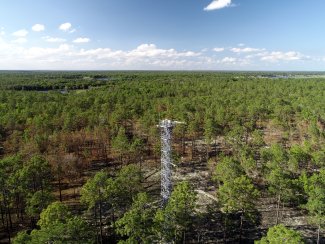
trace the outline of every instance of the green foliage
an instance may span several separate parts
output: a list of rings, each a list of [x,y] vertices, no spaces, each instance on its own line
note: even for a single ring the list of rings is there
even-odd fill
[[[15,156],[7,157],[1,160],[0,161],[0,189],[2,193],[0,197],[0,202],[2,210],[5,206],[6,219],[9,215],[9,221],[11,221],[9,208],[13,206],[17,207],[16,211],[21,213],[26,212],[31,217],[37,219],[42,210],[46,208],[53,200],[53,197],[50,191],[51,170],[47,161],[43,158],[39,156],[34,156],[24,163],[21,155],[17,155]],[[2,212],[2,216],[4,216],[4,212]]]
[[[270,148],[266,148],[261,150],[261,157],[267,168],[272,169],[270,168],[276,167],[287,168],[288,155],[287,154],[283,147],[279,144],[273,144]]]
[[[216,124],[213,118],[206,118],[204,124],[204,136],[205,140],[208,144],[212,142],[210,141],[215,137],[216,133]]]
[[[137,154],[142,153],[145,145],[142,139],[140,138],[135,138],[132,142],[130,146],[130,151],[135,154]]]
[[[237,124],[236,123],[226,135],[226,142],[233,148],[235,155],[238,155],[240,152],[243,146],[246,144],[244,136],[245,131],[244,130],[243,126]]]
[[[50,226],[46,229],[42,228],[39,230],[33,230],[31,233],[31,241],[26,243],[36,244],[37,243],[72,243],[76,244],[81,243],[90,244],[95,242],[94,232],[90,226],[83,220],[79,217],[74,217],[67,220],[66,224],[59,223]]]
[[[292,186],[293,182],[292,182],[290,174],[288,171],[284,171],[283,169],[279,167],[275,167],[266,175],[266,179],[268,184],[268,189],[270,193],[276,195],[280,195],[280,196],[288,201],[289,200],[294,196],[294,194]]]
[[[289,164],[293,170],[297,171],[301,171],[302,169],[306,169],[308,165],[311,160],[311,156],[308,152],[303,146],[298,145],[294,145],[290,148],[289,157]]]
[[[154,211],[150,205],[148,197],[146,193],[139,193],[135,198],[129,210],[116,222],[116,226],[117,230],[116,231],[118,234],[127,236],[128,238],[125,243],[152,243],[153,233],[152,231]]]
[[[252,133],[252,145],[256,147],[260,147],[264,145],[265,145],[265,143],[263,137],[263,132],[259,130],[254,130]]]
[[[308,128],[308,131],[311,136],[311,138],[314,142],[318,143],[321,136],[321,132],[317,125],[316,121],[314,120],[312,120]]]
[[[65,224],[67,219],[69,219],[72,217],[70,212],[69,211],[67,206],[59,202],[53,202],[53,203],[49,205],[46,209],[44,209],[40,215],[40,220],[38,221],[38,225],[42,228],[48,228],[53,225],[61,224]]]
[[[141,180],[141,176],[139,167],[135,165],[128,165],[123,167],[117,174],[116,177],[109,177],[107,173],[103,171],[96,173],[94,177],[89,179],[84,185],[81,190],[81,203],[87,205],[89,209],[93,209],[96,211],[97,207],[101,208],[103,203],[108,203],[112,207],[112,211],[116,214],[122,213],[132,204],[132,200],[142,189]]]
[[[19,171],[19,180],[20,180],[22,184],[22,188],[26,191],[31,190],[34,192],[41,190],[51,189],[50,188],[50,182],[52,177],[51,170],[49,163],[41,156],[37,155],[35,155],[28,161],[27,161]]]
[[[248,177],[243,175],[239,177],[225,181],[223,185],[220,186],[217,193],[222,207],[222,211],[226,213],[233,213],[240,212],[244,215],[250,219],[254,219],[254,215],[256,208],[256,201],[259,196],[259,192]]]
[[[21,156],[17,155],[13,156],[9,156],[4,158],[0,160],[0,188],[3,195],[7,195],[9,197],[10,193],[16,192],[19,187],[19,185],[17,186],[18,181],[15,176],[15,172],[20,169],[23,163],[22,162]],[[3,194],[6,193],[8,194]]]
[[[67,243],[86,243],[84,244],[90,243],[88,244],[94,243],[95,237],[95,233],[92,227],[84,220],[80,217],[76,216],[73,217],[68,219],[66,224],[65,226],[67,238],[66,237],[64,241]]]
[[[199,132],[200,128],[200,117],[198,113],[196,114],[194,114],[194,118],[189,122],[188,131],[191,137],[196,137]]]
[[[231,157],[222,157],[220,161],[218,162],[212,177],[212,180],[216,182],[226,182],[234,179],[244,174],[245,173],[242,167],[238,161]]]
[[[90,226],[81,218],[76,216],[72,217],[66,206],[58,202],[54,202],[45,209],[41,214],[41,218],[38,223],[41,229],[34,229],[29,236],[25,231],[18,233],[17,237],[14,239],[13,243],[35,244],[38,243],[78,243],[94,243],[94,232]]]
[[[304,242],[302,237],[300,233],[291,229],[285,227],[285,226],[281,224],[272,227],[268,230],[267,235],[267,236],[258,241],[255,241],[255,244],[303,244]]]
[[[244,146],[243,147],[239,153],[239,156],[240,164],[247,175],[254,174],[252,173],[257,171],[257,164],[255,159],[254,158],[254,152],[248,145]]]
[[[142,188],[141,184],[141,173],[139,167],[135,165],[130,164],[121,168],[121,170],[119,171],[115,180],[116,183],[120,189],[122,191],[129,195],[131,198],[137,194]]]
[[[113,148],[119,152],[121,154],[125,153],[128,149],[129,151],[129,142],[126,136],[125,128],[124,127],[120,127],[118,131],[118,132],[117,136],[113,139]]]
[[[270,148],[262,150],[261,155],[262,159],[265,164],[264,172],[266,181],[268,185],[268,189],[271,194],[275,195],[278,199],[278,205],[281,202],[290,202],[288,201],[296,202],[300,199],[302,191],[302,187],[301,183],[294,173],[290,170],[288,160],[289,162],[289,156],[282,146],[275,144],[270,147]]]
[[[22,232],[18,232],[18,233],[14,239],[13,239],[12,243],[15,244],[26,244],[31,243],[32,238],[28,233],[27,235],[27,231],[20,231]]]
[[[37,217],[54,199],[54,198],[51,192],[45,191],[36,191],[31,197],[27,198],[27,202],[26,213],[30,216]]]
[[[109,178],[105,194],[107,201],[112,205],[115,210],[122,209],[122,210],[126,209],[131,205],[133,197],[135,197],[137,193],[141,192],[143,189],[141,183],[141,173],[139,167],[136,165],[126,165],[119,171],[114,180]]]
[[[325,226],[325,171],[323,168],[319,173],[315,173],[309,178],[305,181],[305,189],[306,193],[308,196],[308,200],[305,206],[306,209],[308,210],[311,222],[313,223],[320,228]]]
[[[323,148],[321,149],[316,151],[312,153],[312,162],[315,166],[320,168],[325,167],[325,148]]]
[[[108,174],[103,171],[99,171],[101,172],[96,173],[94,177],[89,179],[84,185],[81,190],[81,195],[80,202],[86,204],[90,208],[91,208],[95,207],[98,202],[104,200],[104,197],[108,183]]]
[[[183,232],[188,230],[192,222],[192,217],[195,210],[196,194],[191,188],[188,182],[180,182],[174,189],[171,195],[167,204],[164,209],[159,209],[156,213],[154,221],[155,221],[155,231],[157,234],[157,236],[163,239],[168,242],[171,241],[177,241],[181,239]]]

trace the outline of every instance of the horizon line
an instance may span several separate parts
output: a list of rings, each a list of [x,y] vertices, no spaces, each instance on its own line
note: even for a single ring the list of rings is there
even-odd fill
[[[90,70],[84,69],[79,69],[81,70],[75,69],[0,69],[0,72],[91,72],[144,72],[297,72],[318,73],[325,73],[325,69],[324,71],[316,70],[205,70],[195,69],[191,70],[187,69],[181,70],[183,69],[175,70],[167,70],[163,69],[159,70],[159,69],[155,70],[151,69],[128,69],[130,70],[124,69],[115,69],[117,70],[111,69],[88,69]]]

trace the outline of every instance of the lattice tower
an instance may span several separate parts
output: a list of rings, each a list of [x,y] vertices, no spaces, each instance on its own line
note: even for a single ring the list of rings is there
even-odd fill
[[[165,119],[160,122],[159,126],[161,130],[161,188],[162,206],[165,206],[171,194],[172,188],[172,172],[171,168],[172,164],[172,155],[171,151],[172,147],[171,145],[172,133],[173,127],[177,124],[183,123],[182,122],[167,120],[169,119]]]

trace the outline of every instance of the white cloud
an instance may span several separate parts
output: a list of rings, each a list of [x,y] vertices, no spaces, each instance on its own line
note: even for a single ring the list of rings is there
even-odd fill
[[[90,39],[88,38],[84,38],[80,37],[76,39],[72,42],[77,43],[86,43],[90,42]]]
[[[226,49],[224,48],[214,48],[213,51],[218,52],[222,52]]]
[[[21,38],[18,38],[12,41],[13,43],[22,44],[27,42],[27,39],[23,37],[19,37]]]
[[[275,62],[280,61],[294,61],[303,59],[304,57],[301,53],[293,51],[287,52],[283,52],[277,51],[275,52],[268,52],[261,55],[262,56],[261,59],[263,61]]]
[[[57,46],[49,47],[30,47],[26,45],[20,45],[28,40],[22,37],[14,41],[7,40],[1,37],[0,40],[0,66],[4,69],[87,69],[101,69],[106,70],[110,69],[119,70],[124,69],[128,70],[132,69],[173,70],[218,70],[222,69],[245,70],[278,69],[279,65],[279,61],[285,61],[288,66],[280,66],[284,69],[288,67],[304,67],[305,62],[301,62],[301,60],[309,60],[308,57],[298,52],[274,52],[266,50],[261,52],[247,52],[242,55],[227,56],[223,53],[219,53],[217,58],[212,48],[205,52],[201,50],[197,51],[160,48],[154,44],[142,44],[130,50],[119,50],[107,48],[80,48],[75,44],[51,44]],[[43,41],[58,42],[60,38],[45,36]],[[324,63],[321,59],[317,61],[312,60],[317,66],[317,62]],[[225,50],[231,50],[226,47]]]
[[[142,44],[135,49],[129,52],[127,56],[134,57],[155,57],[160,56],[173,58],[171,57],[191,57],[200,55],[200,53],[196,53],[191,51],[183,52],[179,52],[174,49],[161,49],[157,48],[155,44]]]
[[[216,10],[231,6],[232,4],[231,5],[231,0],[213,0],[208,6],[203,9],[206,11]]]
[[[239,42],[238,46],[242,47],[246,45],[244,43],[240,43]]]
[[[235,64],[237,61],[237,59],[233,57],[226,57],[218,61],[218,63],[225,64]]]
[[[65,32],[70,30],[72,26],[71,23],[67,22],[68,23],[64,23],[59,26],[59,29],[63,31],[65,31]]]
[[[262,49],[254,48],[247,47],[243,48],[232,48],[229,50],[235,53],[242,53],[257,52],[263,51],[266,49]]]
[[[85,50],[83,48],[78,54],[79,56],[90,57],[97,59],[113,59],[122,61],[123,60],[129,63],[133,63],[141,62],[144,60],[151,61],[155,60],[155,62],[160,61],[164,59],[168,60],[186,58],[184,59],[200,56],[201,54],[196,52],[188,51],[180,52],[173,49],[161,49],[157,48],[155,44],[141,44],[135,49],[129,51],[125,51],[119,50],[114,51],[109,48],[101,48]]]
[[[45,30],[45,26],[41,24],[36,24],[32,26],[32,30],[36,32],[40,32]]]
[[[28,31],[24,29],[22,29],[17,31],[11,34],[14,36],[17,37],[26,37],[28,35]]]
[[[203,69],[208,67],[206,61],[200,52],[186,51],[180,51],[173,49],[161,49],[153,44],[143,44],[131,50],[113,50],[109,48],[85,49],[80,49],[75,46],[66,44],[62,44],[55,48],[41,47],[24,47],[14,43],[10,44],[2,43],[0,38],[0,51],[2,58],[0,61],[0,67],[10,69],[97,69],[175,69]]]
[[[227,66],[225,67],[229,68],[229,66],[233,69],[244,69],[251,66],[252,64],[251,60],[245,57],[245,58],[226,57],[225,57],[223,59],[219,60],[217,60],[217,64],[220,66],[221,65]]]
[[[59,43],[66,42],[66,39],[54,37],[46,36],[42,38],[44,39],[44,40],[51,43]]]
[[[49,59],[54,59],[54,58],[58,60],[61,58],[65,57],[63,56],[68,56],[70,55],[69,51],[72,51],[72,46],[70,46],[66,44],[61,44],[59,47],[55,48],[46,48],[36,47],[26,48],[22,53],[26,59],[32,60],[33,59],[40,59],[44,60]]]

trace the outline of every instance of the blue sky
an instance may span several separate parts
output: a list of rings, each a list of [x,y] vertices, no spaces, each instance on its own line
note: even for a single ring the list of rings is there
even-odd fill
[[[323,71],[325,66],[325,0],[298,0],[294,1],[274,0],[270,1],[264,0],[64,0],[1,0],[0,7],[0,69],[72,69],[77,70],[88,69],[109,70],[126,69],[157,70],[311,70]]]

